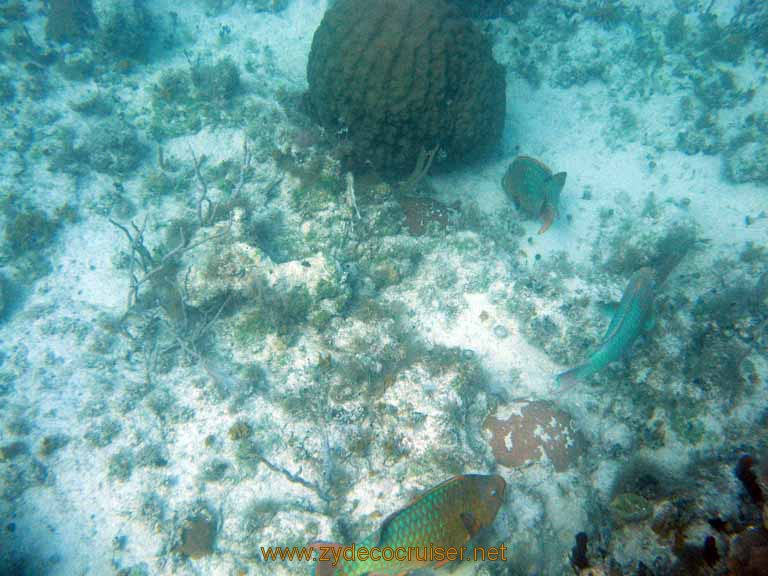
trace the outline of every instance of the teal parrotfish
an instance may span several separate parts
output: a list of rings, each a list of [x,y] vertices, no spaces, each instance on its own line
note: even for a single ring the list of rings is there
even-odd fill
[[[449,562],[449,558],[428,557],[428,550],[459,548],[463,546],[482,529],[492,524],[504,500],[506,484],[503,478],[497,475],[468,474],[454,477],[422,493],[407,506],[387,517],[378,529],[355,545],[356,550],[410,549],[414,552],[409,560],[403,553],[403,559],[360,559],[348,554],[349,560],[342,553],[345,547],[338,544],[315,543],[311,546],[317,551],[320,559],[315,567],[314,576],[384,576],[403,575],[420,568],[437,568]],[[321,559],[324,552],[326,559]]]
[[[539,218],[543,224],[537,233],[542,234],[550,227],[558,213],[559,198],[566,179],[566,171],[555,174],[545,165],[539,161],[527,156],[518,156],[508,168],[502,180],[502,187],[511,198],[519,211],[529,218]]]
[[[656,288],[655,272],[650,268],[644,266],[633,274],[607,330],[598,347],[586,362],[558,375],[556,379],[557,383],[568,387],[600,371],[610,363],[619,359],[626,354],[642,331],[651,327],[653,323],[653,304]]]

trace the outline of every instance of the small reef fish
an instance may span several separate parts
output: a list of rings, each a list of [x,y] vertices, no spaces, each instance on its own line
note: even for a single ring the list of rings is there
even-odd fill
[[[410,561],[406,558],[401,560],[345,559],[342,554],[344,547],[338,544],[317,543],[312,545],[320,554],[324,551],[331,559],[319,561],[314,570],[314,576],[382,576],[403,575],[418,568],[439,567],[446,564],[449,560],[437,561],[425,557],[425,551],[441,547],[446,550],[463,546],[482,529],[491,525],[504,500],[506,483],[501,476],[469,474],[454,477],[423,493],[407,506],[387,517],[378,530],[358,543],[355,549],[392,548],[418,548],[421,558],[417,558],[414,552]],[[333,565],[334,553],[338,559],[337,566]]]
[[[621,301],[599,346],[585,363],[559,374],[556,379],[557,383],[569,387],[600,371],[610,363],[617,360],[627,353],[636,339],[644,329],[650,328],[653,322],[653,304],[656,287],[655,273],[651,268],[643,267],[633,274],[623,295]]]
[[[513,201],[517,209],[529,218],[539,218],[543,224],[537,233],[542,234],[550,227],[558,213],[558,206],[560,194],[564,186],[566,178],[566,171],[554,174],[549,168],[539,161],[527,156],[518,156],[508,168],[502,180],[502,186]]]

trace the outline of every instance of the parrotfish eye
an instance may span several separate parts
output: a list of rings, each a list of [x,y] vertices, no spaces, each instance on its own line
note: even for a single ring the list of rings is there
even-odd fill
[[[492,488],[490,494],[491,496],[496,497],[498,494],[498,492],[496,488]]]

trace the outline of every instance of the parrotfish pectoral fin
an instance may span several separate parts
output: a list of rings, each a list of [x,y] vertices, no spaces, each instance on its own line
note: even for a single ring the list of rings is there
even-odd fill
[[[464,526],[468,533],[470,538],[474,537],[481,529],[481,525],[471,512],[463,512],[460,516]]]
[[[618,310],[619,306],[619,302],[601,302],[597,304],[598,311],[605,316],[613,318]]]
[[[542,234],[547,231],[553,222],[555,218],[557,211],[551,203],[546,203],[542,209],[540,217],[541,217],[542,224],[537,234]]]
[[[308,548],[316,550],[319,558],[313,572],[313,576],[334,576],[337,567],[333,563],[333,555],[328,553],[331,550],[336,550],[343,547],[342,544],[326,542],[314,542]]]
[[[561,373],[556,377],[556,381],[560,388],[559,389],[560,392],[565,392],[569,390],[579,383],[586,375],[587,365],[583,364]]]

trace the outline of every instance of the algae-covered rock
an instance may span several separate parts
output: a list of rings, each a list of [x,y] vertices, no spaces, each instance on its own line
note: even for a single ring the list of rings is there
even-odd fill
[[[50,0],[48,17],[46,24],[46,34],[49,39],[59,42],[72,42],[80,40],[86,36],[96,27],[97,23],[91,0]]]
[[[439,149],[436,165],[444,155],[444,165],[457,165],[480,157],[492,150],[500,141],[505,115],[505,81],[503,68],[493,60],[490,43],[469,19],[442,0],[338,0],[326,13],[314,36],[307,71],[309,85],[308,100],[314,116],[328,129],[345,133],[353,146],[355,158],[361,165],[368,162],[382,172],[400,176],[410,174],[421,154]]]
[[[185,272],[188,298],[187,302],[190,306],[197,307],[227,294],[244,295],[254,284],[254,275],[259,274],[270,275],[275,266],[270,259],[257,248],[244,242],[212,241],[209,246],[193,250],[185,260],[190,262],[188,273]]]
[[[233,60],[227,57],[212,62],[206,58],[197,58],[190,67],[165,69],[158,77],[156,82],[151,88],[151,104],[152,116],[150,124],[150,133],[159,138],[177,136],[187,133],[198,131],[204,123],[218,124],[226,120],[237,123],[240,128],[249,116],[247,105],[241,109],[233,106],[241,87],[240,70]],[[261,123],[258,129],[263,130]]]
[[[216,102],[222,102],[230,99],[237,91],[240,85],[240,78],[238,66],[229,58],[223,58],[214,63],[202,62],[195,63],[191,71],[191,79],[197,93],[197,97],[204,100]]]
[[[4,233],[4,240],[14,255],[18,255],[33,251],[38,251],[48,246],[52,240],[58,228],[58,223],[52,219],[44,212],[35,208],[10,210]]]
[[[742,183],[751,182],[759,184],[768,183],[768,149],[763,141],[759,141],[746,144],[729,153],[724,156],[724,171],[727,178],[733,182],[738,183]]]
[[[323,329],[331,317],[337,315],[349,297],[349,289],[346,278],[336,263],[321,253],[277,264],[260,248],[250,243],[250,238],[244,229],[244,210],[234,209],[233,224],[222,222],[211,228],[199,231],[189,242],[198,246],[184,254],[177,281],[186,287],[186,304],[194,308],[218,306],[225,301],[236,303],[238,311],[226,320],[228,327],[225,331],[234,343],[243,347],[243,352],[250,350],[253,340],[273,333],[290,341],[299,327],[310,321],[315,328]],[[213,239],[205,242],[205,237]]]
[[[126,174],[136,168],[144,156],[145,148],[139,139],[136,129],[128,121],[110,118],[94,125],[87,136],[83,141],[82,150],[88,157],[88,162],[93,169],[106,174],[117,175]]]
[[[187,287],[188,305],[198,307],[227,295],[257,302],[264,291],[280,289],[281,293],[289,293],[296,289],[304,290],[309,298],[322,300],[340,295],[344,288],[339,285],[343,279],[336,266],[321,253],[309,257],[277,264],[258,247],[249,243],[237,231],[239,224],[233,224],[231,234],[225,234],[230,224],[223,221],[211,230],[201,231],[191,239],[190,243],[196,243],[207,237],[221,236],[186,253],[183,259],[187,266],[182,266],[179,279]],[[244,213],[240,210],[235,210],[234,221],[241,220]]]
[[[645,498],[637,494],[629,493],[624,493],[615,497],[611,502],[609,507],[611,512],[612,517],[617,524],[622,524],[637,523],[649,518],[653,511],[653,505]]]
[[[123,0],[111,4],[111,10],[104,15],[98,36],[98,43],[105,52],[123,64],[129,60],[143,62],[147,60],[153,40],[158,36],[157,26],[147,7],[149,3]]]

